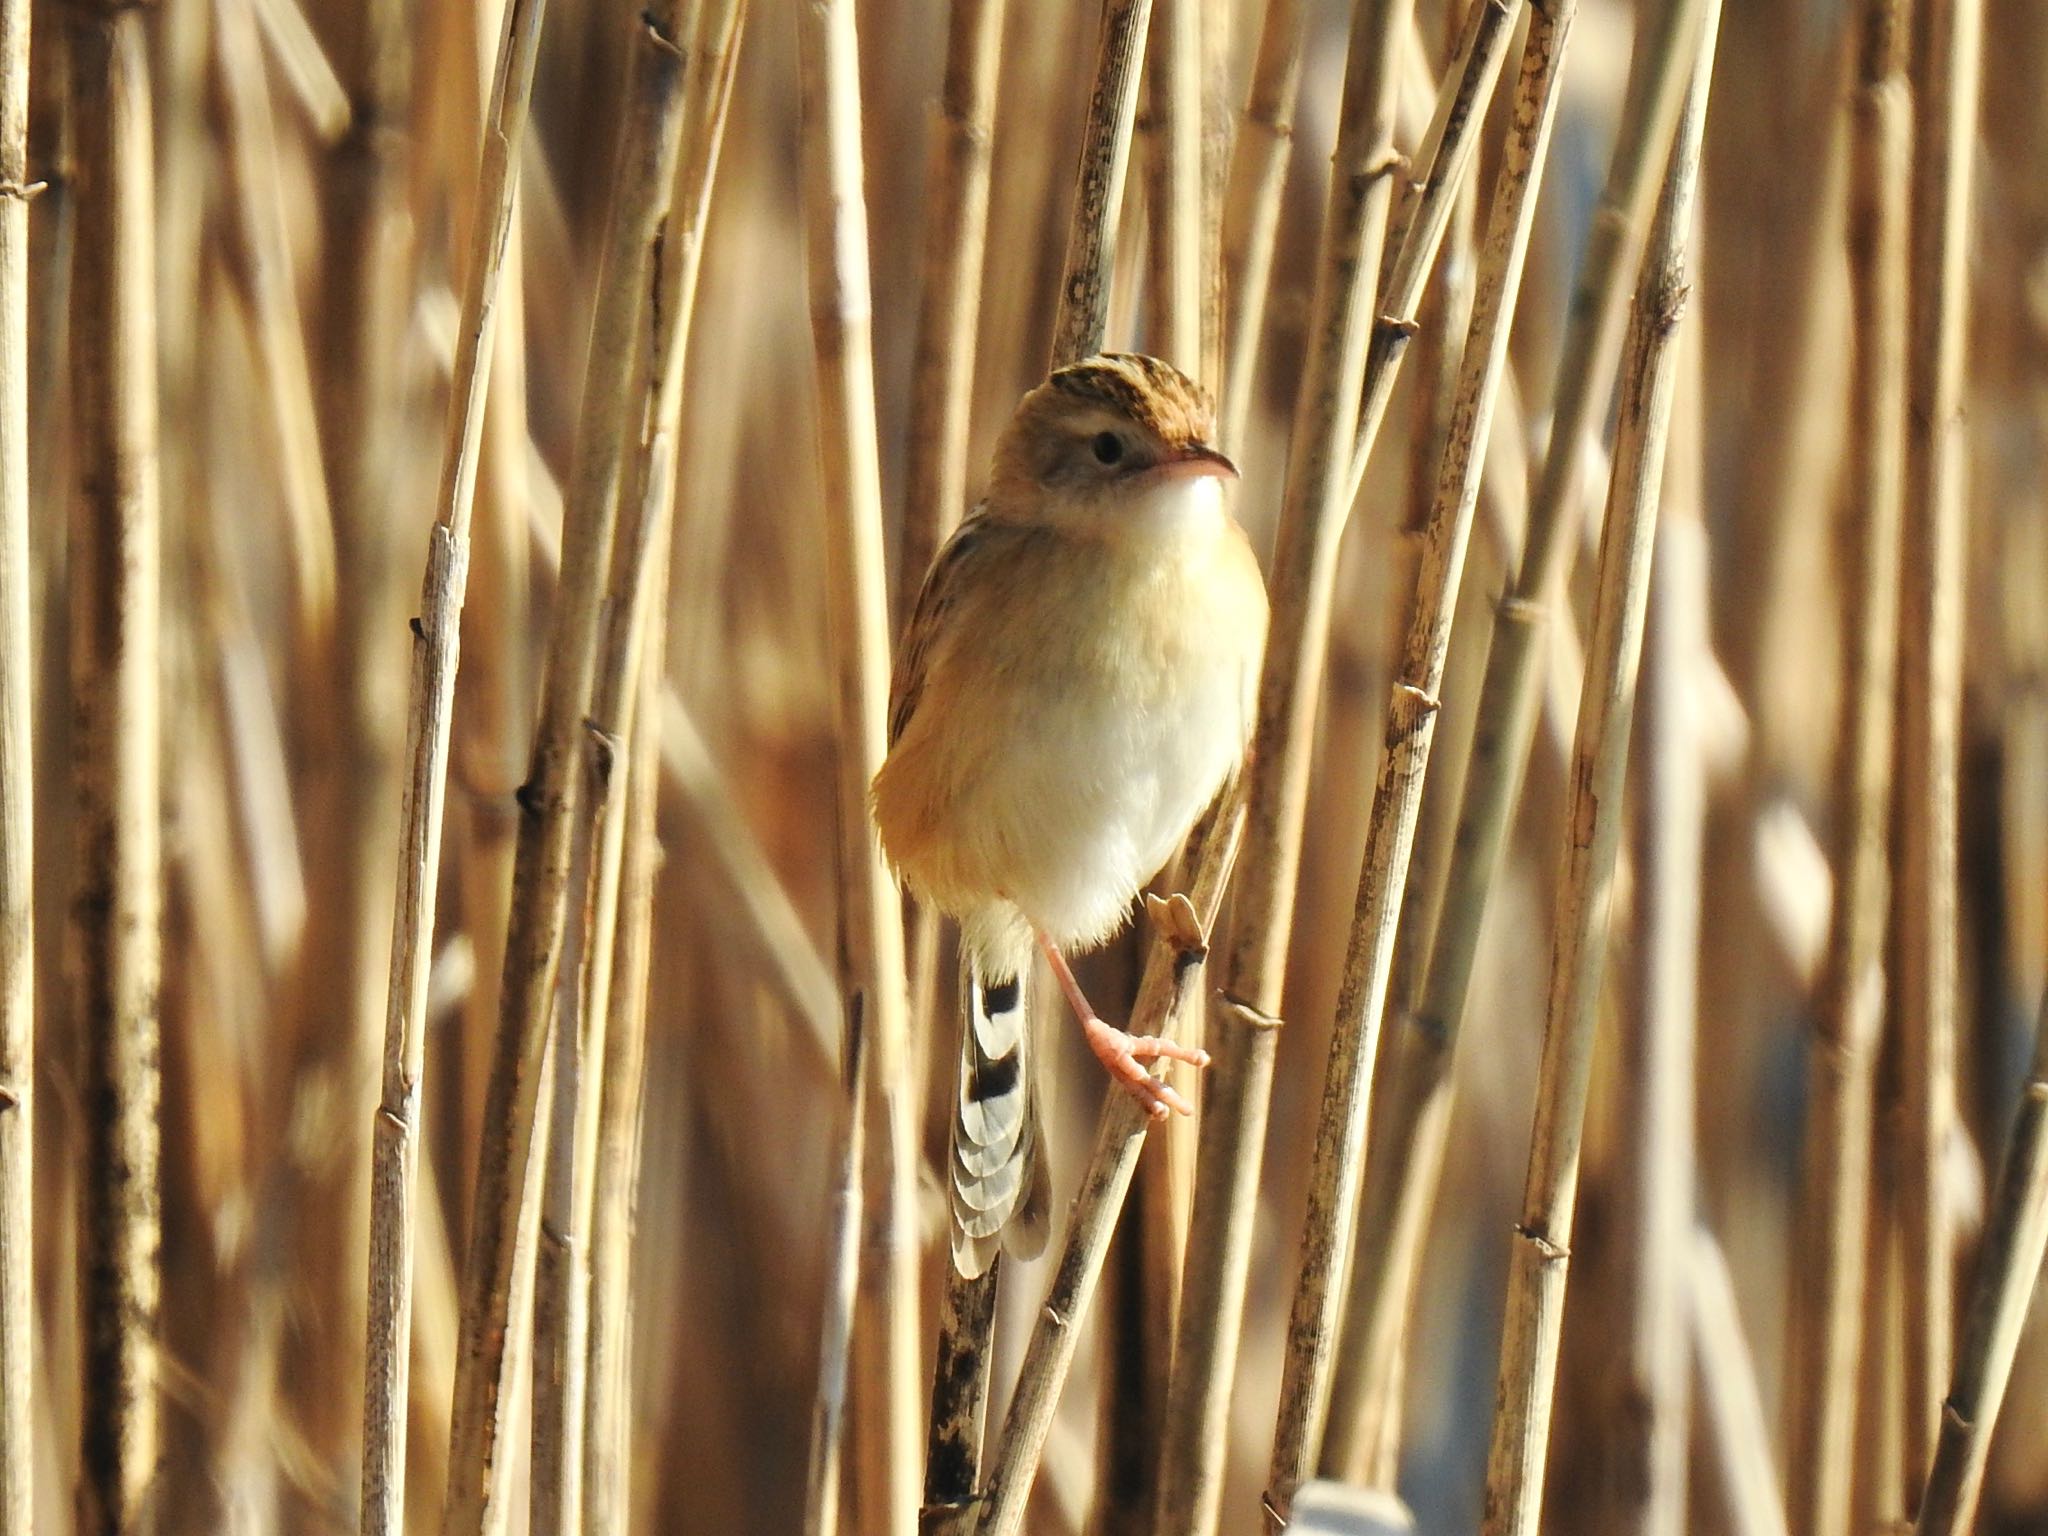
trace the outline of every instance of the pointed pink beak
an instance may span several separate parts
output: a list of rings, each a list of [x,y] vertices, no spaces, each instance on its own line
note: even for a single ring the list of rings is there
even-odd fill
[[[1219,450],[1205,444],[1187,444],[1174,451],[1156,467],[1154,472],[1164,478],[1181,479],[1209,476],[1236,481],[1240,474],[1233,461]]]

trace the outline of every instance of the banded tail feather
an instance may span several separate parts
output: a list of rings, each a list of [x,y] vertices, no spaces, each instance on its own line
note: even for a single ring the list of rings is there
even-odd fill
[[[962,966],[963,1017],[961,1062],[951,1141],[952,1254],[958,1273],[970,1279],[985,1273],[1001,1247],[1020,1258],[1033,1258],[1043,1249],[1047,1236],[1049,1191],[1039,1151],[1039,1120],[1030,1050],[1024,973],[991,980],[972,960]]]

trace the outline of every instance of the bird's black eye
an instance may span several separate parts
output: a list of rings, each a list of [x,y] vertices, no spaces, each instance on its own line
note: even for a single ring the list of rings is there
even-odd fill
[[[1105,431],[1096,435],[1091,442],[1091,450],[1096,460],[1101,464],[1107,466],[1114,465],[1120,461],[1124,452],[1123,442],[1116,433]]]

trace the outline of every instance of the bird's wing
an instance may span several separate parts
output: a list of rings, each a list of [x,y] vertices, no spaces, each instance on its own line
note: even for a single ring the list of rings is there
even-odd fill
[[[984,518],[978,505],[943,545],[926,574],[904,633],[893,674],[889,704],[889,744],[893,746],[909,723],[921,696],[934,646],[946,626],[947,618],[972,574],[987,562],[999,538],[999,525]]]

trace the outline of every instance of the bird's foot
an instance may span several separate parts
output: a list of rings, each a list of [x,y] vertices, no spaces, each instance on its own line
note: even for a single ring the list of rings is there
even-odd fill
[[[1199,1068],[1209,1065],[1209,1053],[1157,1036],[1134,1036],[1089,1013],[1081,1018],[1086,1041],[1115,1083],[1131,1094],[1150,1117],[1163,1120],[1169,1113],[1192,1114],[1191,1106],[1171,1085],[1147,1071],[1144,1062],[1165,1059],[1180,1061]]]

